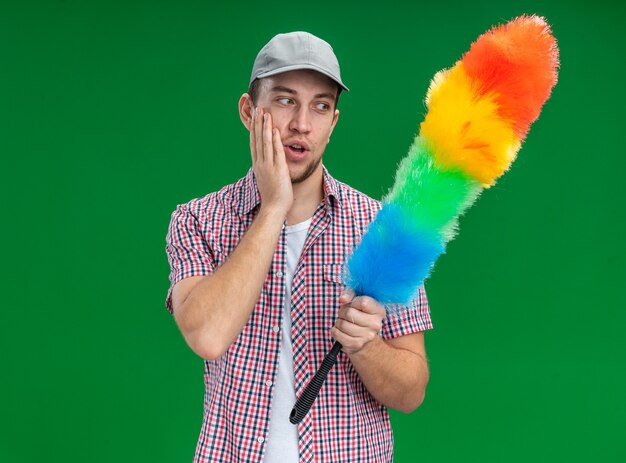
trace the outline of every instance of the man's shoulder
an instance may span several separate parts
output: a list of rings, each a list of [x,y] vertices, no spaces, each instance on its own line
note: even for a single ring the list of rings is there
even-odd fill
[[[221,211],[231,210],[235,205],[239,203],[247,176],[245,176],[232,183],[225,185],[218,190],[208,193],[203,196],[194,198],[184,203],[178,205],[177,208],[187,209],[191,213],[197,217],[208,214],[215,214]]]
[[[356,204],[361,205],[361,204],[379,209],[382,205],[381,201],[371,197],[367,194],[347,184],[342,182],[337,182],[341,185],[344,196],[351,204]]]
[[[353,213],[358,214],[366,213],[375,215],[382,206],[381,201],[373,198],[367,194],[344,182],[334,179],[341,193],[341,198],[347,207],[351,209]]]

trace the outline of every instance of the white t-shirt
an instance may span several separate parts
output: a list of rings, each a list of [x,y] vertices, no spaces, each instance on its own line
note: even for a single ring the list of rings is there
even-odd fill
[[[298,427],[289,422],[289,415],[296,401],[292,346],[291,337],[291,286],[296,267],[306,239],[308,229],[312,219],[310,217],[307,221],[285,227],[286,241],[286,294],[282,320],[281,343],[278,371],[272,398],[269,429],[264,459],[264,463],[299,463]]]

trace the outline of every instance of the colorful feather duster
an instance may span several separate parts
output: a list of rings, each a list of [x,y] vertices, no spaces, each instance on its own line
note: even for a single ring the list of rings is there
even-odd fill
[[[347,286],[353,289],[356,295],[367,295],[386,305],[388,310],[398,310],[399,306],[409,303],[429,274],[435,262],[457,231],[458,218],[477,198],[484,188],[490,187],[510,167],[531,125],[535,121],[557,80],[559,61],[556,41],[544,19],[535,15],[519,17],[480,36],[467,53],[450,69],[441,71],[434,76],[426,97],[427,113],[408,155],[399,165],[393,187],[383,199],[383,206],[345,266]],[[300,396],[291,413],[290,422],[299,423],[309,410],[341,348],[336,341],[319,370]]]
[[[426,97],[427,113],[408,155],[399,165],[393,187],[383,199],[383,206],[348,262],[346,280],[357,295],[367,295],[383,303],[408,303],[429,274],[436,260],[456,233],[458,218],[476,199],[483,189],[491,186],[510,167],[532,123],[536,120],[556,81],[559,62],[556,41],[544,19],[537,16],[521,16],[480,36],[454,68],[438,72],[432,81]]]

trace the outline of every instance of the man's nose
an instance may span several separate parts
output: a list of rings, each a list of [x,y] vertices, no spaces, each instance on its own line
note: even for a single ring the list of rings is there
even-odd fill
[[[307,133],[311,131],[311,123],[308,108],[300,106],[294,113],[290,125],[290,129],[296,131],[300,133]]]

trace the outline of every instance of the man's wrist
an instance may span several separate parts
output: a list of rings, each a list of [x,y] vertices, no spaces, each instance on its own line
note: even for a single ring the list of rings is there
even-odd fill
[[[363,345],[359,350],[347,355],[352,360],[358,361],[362,359],[367,359],[374,351],[379,351],[384,343],[383,339],[377,334],[374,338]]]
[[[259,216],[270,221],[279,223],[283,224],[286,218],[287,212],[283,209],[279,207],[273,206],[269,206],[271,205],[265,206],[261,205],[259,212]]]

